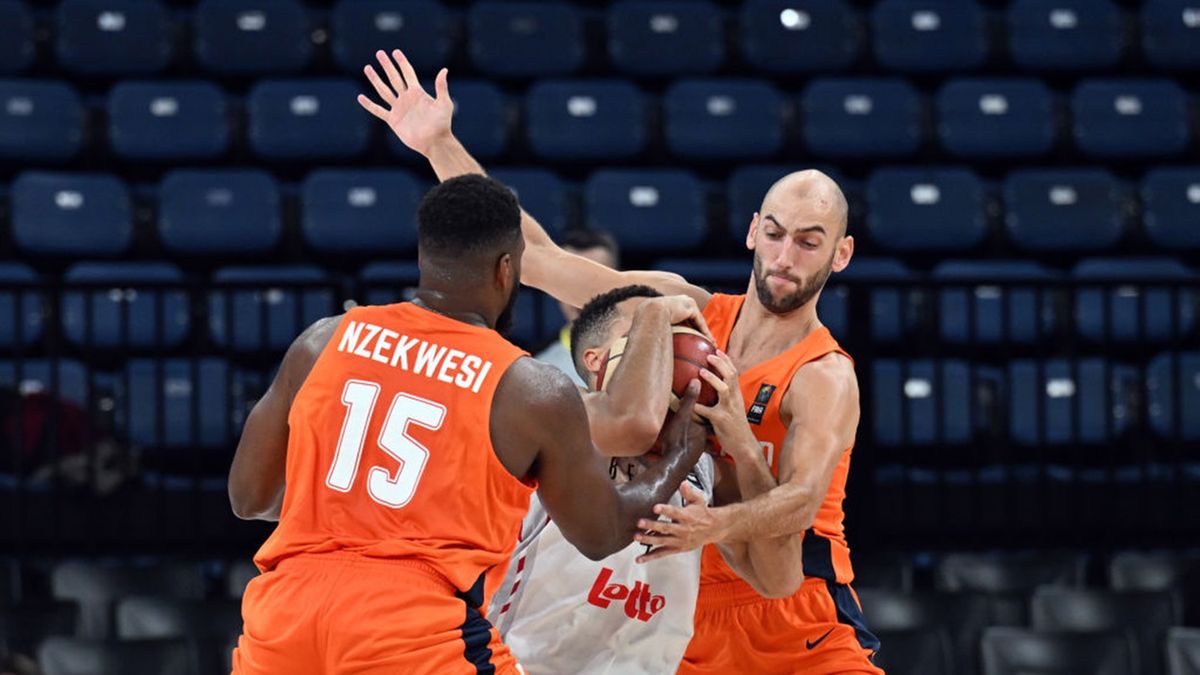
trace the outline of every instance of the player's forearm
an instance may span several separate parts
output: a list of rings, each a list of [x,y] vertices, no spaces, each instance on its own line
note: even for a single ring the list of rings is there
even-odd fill
[[[793,483],[784,483],[758,496],[740,503],[719,507],[713,510],[721,521],[720,540],[749,542],[759,538],[771,538],[798,534],[811,527],[819,502],[812,489]]]
[[[632,480],[616,487],[621,503],[619,525],[621,529],[618,536],[626,544],[630,543],[638,530],[637,523],[640,518],[656,518],[653,511],[655,505],[667,502],[673,493],[679,490],[688,473],[698,462],[704,450],[705,444],[701,442],[690,442],[677,449],[663,454],[663,460],[641,472]]]
[[[643,453],[653,444],[663,423],[669,406],[668,395],[672,381],[673,347],[668,313],[665,307],[655,302],[641,303],[636,311],[621,360],[603,394],[606,416],[612,423],[607,425],[608,432],[604,434],[600,448],[606,454],[621,456]]]
[[[778,483],[764,457],[760,445],[744,421],[740,423],[747,428],[725,433],[718,436],[724,452],[734,458],[733,470],[742,502],[758,497],[777,487]]]

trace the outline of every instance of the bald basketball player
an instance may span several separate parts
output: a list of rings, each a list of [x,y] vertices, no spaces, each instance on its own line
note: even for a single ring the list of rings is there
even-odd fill
[[[528,248],[524,281],[570,304],[581,305],[596,294],[629,284],[646,284],[666,294],[688,294],[701,307],[715,338],[741,373],[739,385],[749,406],[746,414],[772,472],[767,480],[756,481],[747,473],[741,501],[716,508],[694,503],[684,509],[661,505],[656,510],[676,521],[665,525],[646,518],[640,526],[653,532],[637,539],[659,547],[661,555],[705,545],[695,631],[679,673],[881,673],[870,660],[880,643],[868,630],[850,583],[854,576],[844,533],[842,503],[859,416],[858,387],[852,359],[840,348],[816,315],[817,300],[830,274],[845,269],[854,253],[854,239],[846,234],[847,205],[838,186],[816,170],[786,175],[765,195],[760,211],[751,217],[745,244],[754,254],[753,276],[744,295],[711,294],[674,274],[645,271],[616,272],[574,256],[557,247],[533,218],[522,213],[522,228]],[[384,105],[360,95],[360,105],[388,125],[407,146],[426,157],[440,180],[484,171],[451,133],[452,107],[444,68],[435,79],[436,98],[425,93],[401,51],[377,55],[389,82],[385,84],[371,65],[364,70]],[[781,599],[765,598],[732,571],[742,560],[726,560],[714,543],[752,545],[763,538],[800,536],[803,551],[789,568],[774,573],[805,579],[795,593]]]
[[[385,306],[363,306],[313,324],[290,346],[274,382],[248,418],[230,472],[228,493],[237,516],[280,521],[254,559],[263,573],[248,584],[243,601],[244,630],[232,657],[234,674],[520,673],[520,667],[481,611],[503,576],[533,491],[570,544],[595,560],[629,546],[638,520],[670,497],[704,452],[686,433],[699,382],[689,384],[681,415],[665,429],[665,459],[624,484],[614,484],[590,437],[587,414],[577,389],[559,370],[535,361],[496,332],[508,322],[520,281],[523,246],[518,203],[505,186],[476,174],[443,182],[425,196],[418,212],[419,285],[413,301]],[[667,331],[666,315],[660,315],[659,333]]]

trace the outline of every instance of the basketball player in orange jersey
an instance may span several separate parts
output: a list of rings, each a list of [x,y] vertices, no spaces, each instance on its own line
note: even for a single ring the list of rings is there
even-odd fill
[[[568,540],[594,560],[630,545],[638,519],[669,498],[701,456],[704,443],[688,439],[688,414],[665,428],[665,460],[623,485],[615,486],[589,435],[588,417],[575,385],[556,368],[538,363],[493,330],[508,322],[520,280],[523,245],[518,202],[503,185],[482,176],[465,176],[434,187],[423,199],[418,213],[420,282],[413,302],[357,308],[311,325],[289,348],[275,380],[248,418],[228,479],[231,502],[238,516],[280,520],[254,559],[263,573],[249,584],[243,599],[244,630],[232,657],[234,674],[520,673],[520,667],[481,612],[502,576],[516,541],[533,490]],[[693,380],[682,404],[690,415],[699,387]],[[659,314],[658,334],[670,335],[665,313]]]
[[[714,542],[747,542],[766,537],[802,536],[802,555],[786,573],[805,577],[795,594],[778,600],[762,597],[735,575],[714,545],[705,546],[694,636],[680,668],[680,673],[881,673],[870,660],[880,643],[869,631],[850,585],[853,575],[843,524],[842,503],[859,416],[858,388],[853,362],[819,321],[815,307],[828,275],[845,269],[854,253],[854,239],[846,234],[847,206],[839,187],[823,173],[808,170],[785,176],[771,188],[750,224],[745,244],[754,254],[753,275],[744,296],[711,294],[676,275],[658,272],[614,271],[560,250],[532,217],[522,213],[522,226],[527,246],[523,281],[577,307],[609,288],[644,283],[666,294],[687,294],[701,306],[714,336],[741,373],[740,382],[749,420],[775,478],[757,487],[764,491],[742,503],[709,509],[695,502],[684,511],[658,509],[678,517],[675,528],[645,520],[640,525],[657,533],[638,538],[665,547],[663,553]],[[440,180],[484,171],[450,131],[453,109],[444,68],[435,78],[435,98],[426,94],[400,50],[391,55],[377,54],[392,87],[386,86],[370,65],[364,70],[384,105],[360,95],[359,102],[367,111],[386,122],[406,145],[426,157]]]

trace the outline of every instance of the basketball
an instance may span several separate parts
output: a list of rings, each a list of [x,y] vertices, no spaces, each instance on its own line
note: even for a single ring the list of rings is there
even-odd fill
[[[672,327],[673,337],[674,365],[671,389],[671,411],[677,410],[682,395],[691,379],[699,379],[700,368],[711,370],[706,357],[717,352],[717,346],[700,332],[686,325],[676,325]],[[604,390],[618,367],[627,345],[627,337],[621,337],[616,340],[605,357],[597,374],[598,389]],[[701,405],[710,406],[715,404],[718,398],[717,394],[710,384],[701,379],[701,388],[697,402]]]

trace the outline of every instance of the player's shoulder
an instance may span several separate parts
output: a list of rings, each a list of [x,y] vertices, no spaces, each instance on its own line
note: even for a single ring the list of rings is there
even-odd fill
[[[800,392],[825,391],[835,396],[843,395],[856,400],[858,396],[858,381],[853,361],[845,355],[835,351],[808,362],[797,369],[792,378],[789,389]]]
[[[511,396],[533,411],[556,407],[572,396],[578,398],[581,392],[578,387],[568,376],[555,366],[543,363],[526,354],[517,357],[509,366],[500,379],[499,390],[506,396]]]

